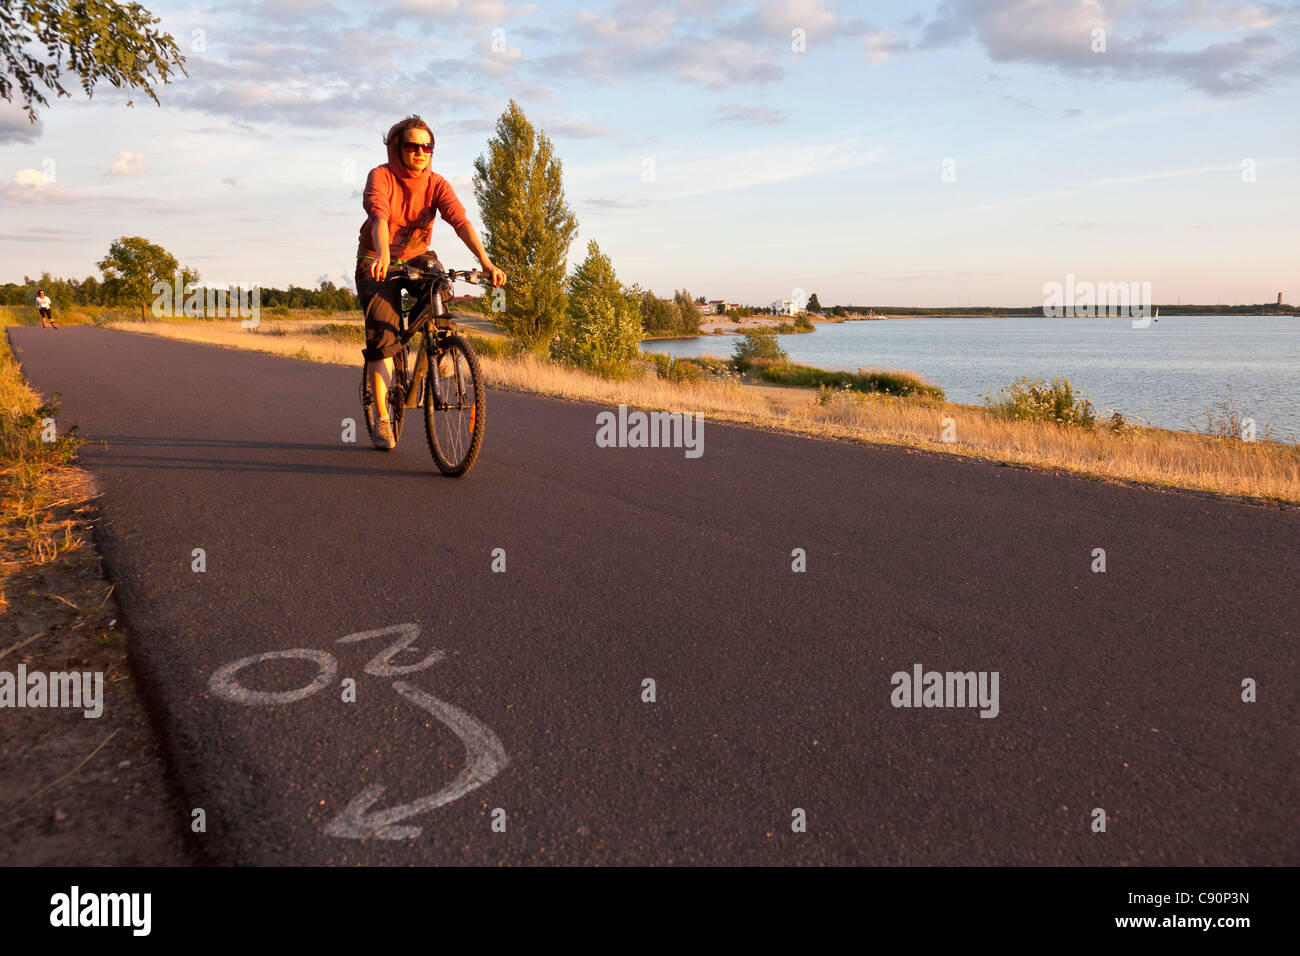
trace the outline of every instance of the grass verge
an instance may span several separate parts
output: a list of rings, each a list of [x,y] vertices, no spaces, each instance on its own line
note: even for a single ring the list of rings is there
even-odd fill
[[[125,629],[91,537],[98,495],[88,474],[71,463],[79,442],[75,435],[52,432],[46,420],[57,420],[57,403],[45,400],[26,384],[5,335],[0,336],[0,668],[14,675],[22,664],[28,673],[87,672],[103,674],[102,716],[88,720],[79,709],[29,708],[6,710],[0,740],[0,865],[182,865],[190,863],[179,822],[186,814],[166,785],[164,760],[130,674]]]

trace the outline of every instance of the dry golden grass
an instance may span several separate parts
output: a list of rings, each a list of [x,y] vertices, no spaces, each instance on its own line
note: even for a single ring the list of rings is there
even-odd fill
[[[5,583],[14,573],[50,562],[82,545],[82,539],[74,533],[74,520],[55,516],[65,506],[83,504],[94,492],[85,472],[69,465],[78,440],[62,435],[52,442],[42,441],[42,422],[54,413],[24,381],[6,339],[0,340],[0,610],[5,606]]]
[[[791,399],[791,390],[763,388],[729,382],[668,383],[651,374],[628,380],[608,380],[536,358],[494,358],[484,355],[481,362],[492,385],[596,402],[705,413],[708,417],[810,435],[896,445],[1036,467],[1055,468],[1100,478],[1217,493],[1275,502],[1300,503],[1300,446],[1275,442],[1245,442],[1185,432],[1135,427],[1114,433],[1106,423],[1091,429],[1000,419],[979,407],[875,395],[833,394],[820,404],[810,392],[806,401]],[[263,319],[259,332],[242,331],[237,322],[120,322],[109,327],[343,365],[359,364],[359,345],[332,341],[303,331],[303,322],[281,324]],[[955,441],[942,442],[943,418],[954,419]]]

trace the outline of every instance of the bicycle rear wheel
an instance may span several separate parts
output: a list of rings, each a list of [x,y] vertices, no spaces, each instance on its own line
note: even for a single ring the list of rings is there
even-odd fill
[[[425,425],[430,452],[440,471],[449,476],[461,477],[472,468],[481,449],[485,424],[485,389],[479,361],[471,346],[460,335],[449,335],[431,355],[426,376]]]

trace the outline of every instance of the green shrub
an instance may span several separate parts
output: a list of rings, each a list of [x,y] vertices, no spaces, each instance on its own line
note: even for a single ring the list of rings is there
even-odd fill
[[[821,369],[815,367],[784,362],[757,361],[752,366],[759,379],[776,384],[806,387],[826,387],[868,393],[880,393],[901,396],[915,396],[941,400],[945,397],[943,390],[904,372],[880,371],[865,371],[856,373]]]
[[[707,375],[704,368],[693,360],[688,358],[675,358],[669,355],[661,353],[643,353],[645,358],[653,363],[659,378],[675,383],[690,382],[701,380]]]
[[[763,328],[745,331],[742,339],[737,341],[733,354],[733,362],[736,368],[743,371],[747,369],[757,360],[763,360],[783,362],[788,359],[788,354],[777,341],[776,333],[769,329]]]
[[[461,335],[468,341],[478,355],[494,358],[513,357],[528,349],[516,340],[500,337],[490,337],[468,334],[462,331]]]
[[[802,314],[796,317],[794,324],[795,328],[802,331],[815,331],[815,325],[807,315]]]
[[[279,316],[287,316],[291,314],[290,308],[286,305],[281,304],[273,307],[269,310],[272,314]]]
[[[1061,376],[1048,380],[1023,377],[1001,390],[1002,399],[996,401],[990,396],[986,397],[986,402],[995,414],[1005,418],[1091,427],[1096,421],[1095,409],[1089,399],[1076,395],[1069,381]]]
[[[576,268],[567,285],[567,305],[565,323],[551,345],[551,356],[608,377],[622,377],[633,373],[630,362],[638,356],[642,330],[639,306],[641,293],[625,289],[618,280],[609,257],[601,252],[593,239],[588,245],[588,256]]]
[[[365,339],[364,325],[359,324],[330,323],[312,329],[312,334],[324,337],[347,344],[364,343]]]

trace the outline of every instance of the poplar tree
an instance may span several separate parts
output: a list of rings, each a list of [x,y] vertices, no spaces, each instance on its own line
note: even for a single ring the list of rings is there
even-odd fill
[[[674,293],[674,301],[679,312],[678,331],[684,334],[699,334],[701,311],[697,300],[693,300],[689,292],[684,289]]]
[[[484,228],[484,244],[492,262],[506,272],[509,280],[501,303],[503,311],[493,311],[496,320],[510,336],[535,351],[545,351],[564,319],[566,310],[565,278],[568,250],[578,230],[577,220],[564,198],[561,163],[547,134],[535,130],[513,99],[498,120],[494,138],[489,141],[487,153],[474,161],[474,189]],[[497,308],[489,291],[488,302]]]

